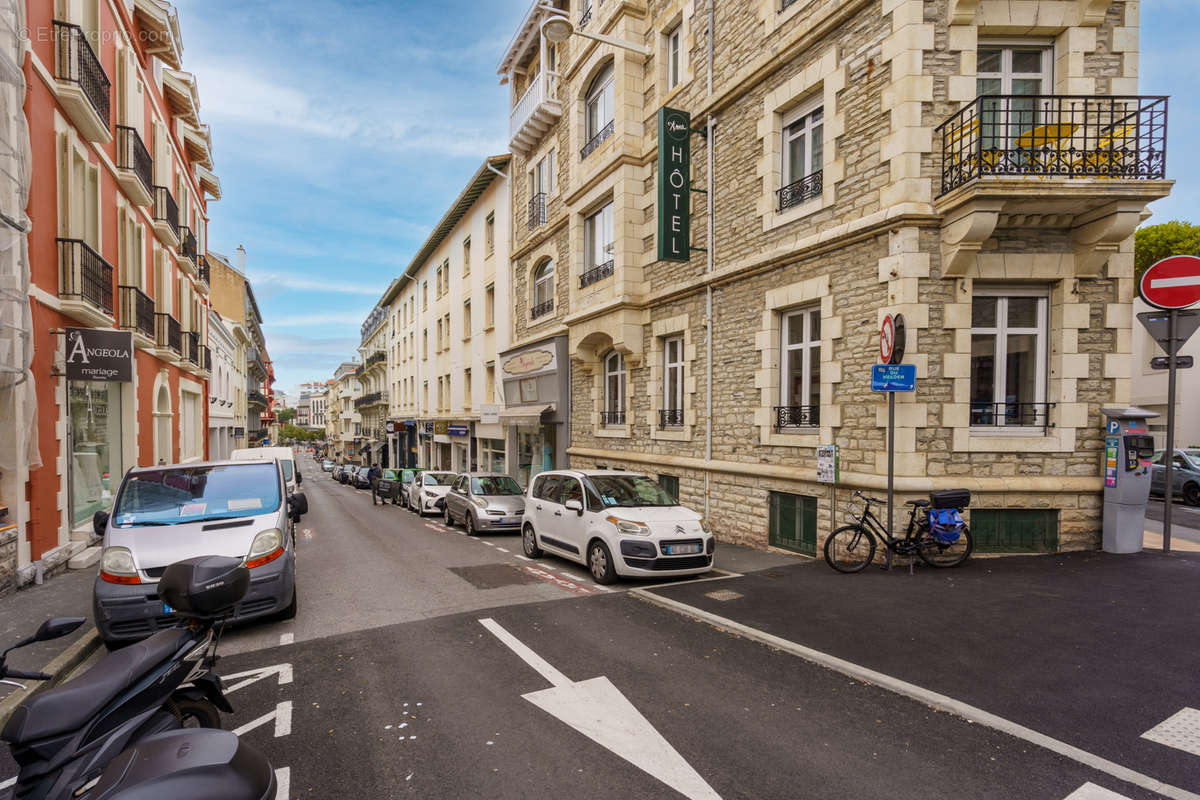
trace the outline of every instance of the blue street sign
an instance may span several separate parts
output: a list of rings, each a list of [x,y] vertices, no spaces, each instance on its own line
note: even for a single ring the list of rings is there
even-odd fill
[[[916,383],[916,364],[877,364],[872,367],[871,380],[871,390],[877,392],[910,392],[915,391]]]
[[[1119,433],[1120,424],[1118,420],[1110,419],[1107,424],[1107,432],[1110,434],[1114,434]]]

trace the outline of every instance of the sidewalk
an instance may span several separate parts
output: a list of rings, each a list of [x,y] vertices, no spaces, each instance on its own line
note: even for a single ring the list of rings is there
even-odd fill
[[[1196,677],[1200,654],[1200,553],[1147,553],[1123,556],[1094,552],[974,560],[945,571],[919,566],[911,576],[905,564],[888,573],[874,566],[857,575],[837,574],[821,561],[771,568],[732,579],[654,588],[648,593],[688,605],[698,618],[720,625],[722,618],[954,698],[1192,792],[1200,791],[1200,742],[1170,747],[1141,737],[1183,710],[1200,706]]]
[[[92,588],[96,573],[94,569],[69,571],[49,579],[42,586],[30,586],[0,600],[0,651],[32,634],[43,621],[51,617],[83,616],[89,620],[71,635],[49,642],[38,643],[13,652],[9,657],[9,664],[17,669],[40,670],[50,661],[93,630],[91,606]]]

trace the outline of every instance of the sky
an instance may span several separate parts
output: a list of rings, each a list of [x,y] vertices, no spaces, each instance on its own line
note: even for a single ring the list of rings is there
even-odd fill
[[[495,69],[528,4],[528,0],[442,0],[436,3],[393,0],[176,0],[184,42],[184,68],[197,76],[203,122],[212,126],[215,168],[222,182],[223,200],[210,203],[209,248],[233,258],[238,244],[247,248],[247,268],[264,320],[268,351],[276,367],[276,392],[291,392],[300,382],[329,379],[337,365],[356,353],[360,325],[392,279],[401,272],[485,157],[507,151],[508,88],[500,86]],[[1168,176],[1178,182],[1171,197],[1153,204],[1151,224],[1177,218],[1200,222],[1200,109],[1196,102],[1196,42],[1200,40],[1200,0],[1152,0],[1141,5],[1141,95],[1171,94],[1168,136]]]

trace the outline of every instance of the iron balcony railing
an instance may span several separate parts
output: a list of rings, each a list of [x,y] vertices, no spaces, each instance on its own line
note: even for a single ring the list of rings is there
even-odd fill
[[[179,217],[177,204],[167,187],[159,186],[153,186],[153,193],[154,197],[153,218],[156,222],[164,222],[174,230],[179,231]]]
[[[259,406],[265,408],[267,404],[267,397],[260,392],[255,390],[252,390],[247,393],[248,404]]]
[[[142,334],[149,339],[153,340],[155,336],[154,304],[152,299],[136,286],[121,285],[118,287],[120,304],[120,328]]]
[[[602,426],[616,426],[625,424],[626,415],[626,411],[602,411],[600,414],[600,422]]]
[[[541,303],[534,305],[530,310],[530,315],[531,319],[536,319],[551,312],[554,307],[554,300],[552,298]]]
[[[56,78],[77,84],[104,123],[106,129],[110,129],[109,121],[111,104],[110,97],[111,83],[81,26],[54,20],[53,25],[55,40]]]
[[[205,255],[197,255],[196,259],[197,267],[197,275],[200,281],[208,285],[210,281],[210,265]]]
[[[614,261],[611,259],[583,273],[580,278],[580,287],[584,288],[614,274]]]
[[[1165,96],[1144,96],[990,95],[978,97],[936,129],[942,144],[941,195],[986,175],[1062,178],[1100,178],[1126,180],[1160,180],[1165,178],[1166,136],[1168,101]]]
[[[659,427],[663,429],[667,428],[680,427],[684,425],[684,409],[663,409],[659,411]]]
[[[113,287],[113,267],[105,261],[101,255],[82,240],[58,238],[60,272],[60,299],[81,300],[112,317],[114,304]]]
[[[117,164],[118,168],[132,171],[148,193],[152,193],[153,183],[153,161],[145,145],[137,131],[129,126],[117,125]]]
[[[195,261],[197,254],[197,241],[194,235],[188,226],[182,225],[179,228],[179,237],[181,241],[179,250],[181,257]]]
[[[584,159],[596,149],[608,138],[614,133],[614,121],[610,121],[588,141],[581,150],[581,160]]]
[[[369,368],[386,360],[386,352],[382,351],[377,351],[368,356],[365,362],[365,366]]]
[[[583,11],[578,26],[581,29],[585,28],[592,18],[592,7],[590,3]]]
[[[1050,420],[1050,411],[1057,404],[1045,402],[971,402],[969,422],[972,427],[1000,427],[1004,426],[1034,428],[1040,428],[1044,431],[1053,426]]]
[[[545,225],[547,220],[546,213],[546,194],[543,192],[532,195],[529,201],[529,228],[532,229]]]
[[[206,372],[211,371],[211,349],[205,345],[201,345],[199,351],[200,359],[198,363],[201,370]]]
[[[356,408],[360,408],[380,403],[383,399],[383,393],[379,391],[367,394],[355,399],[354,404]]]
[[[811,428],[819,426],[819,406],[787,406],[774,408],[775,430],[795,428]]]
[[[823,171],[818,170],[792,183],[777,190],[778,200],[778,210],[782,211],[801,204],[807,201],[821,196],[823,189]]]
[[[185,331],[183,334],[183,344],[184,342],[183,354],[184,358],[189,362],[195,365],[199,366],[200,362],[200,333],[193,331]]]
[[[180,355],[182,351],[182,332],[180,324],[174,317],[167,313],[159,312],[155,314],[156,325],[155,332],[156,347],[168,349]]]

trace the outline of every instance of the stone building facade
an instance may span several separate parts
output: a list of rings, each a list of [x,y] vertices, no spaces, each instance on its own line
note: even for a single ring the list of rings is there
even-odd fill
[[[695,0],[533,3],[499,66],[512,91],[514,345],[566,334],[571,364],[570,465],[624,467],[660,475],[728,541],[813,553],[839,523],[851,490],[876,495],[886,486],[887,402],[868,385],[883,317],[901,313],[907,324],[906,362],[917,366],[917,391],[897,396],[895,474],[901,500],[952,486],[972,489],[971,523],[980,550],[1055,550],[1095,547],[1100,533],[1102,406],[1129,403],[1134,230],[1149,202],[1170,192],[1164,165],[1166,98],[1137,97],[1138,3],[1131,0],[811,0],[712,3]],[[683,262],[657,260],[657,113],[663,105],[690,112],[692,188],[692,258]],[[837,444],[841,483],[835,488],[816,482],[816,447]],[[565,14],[575,31],[557,44],[543,34],[546,19]]]

